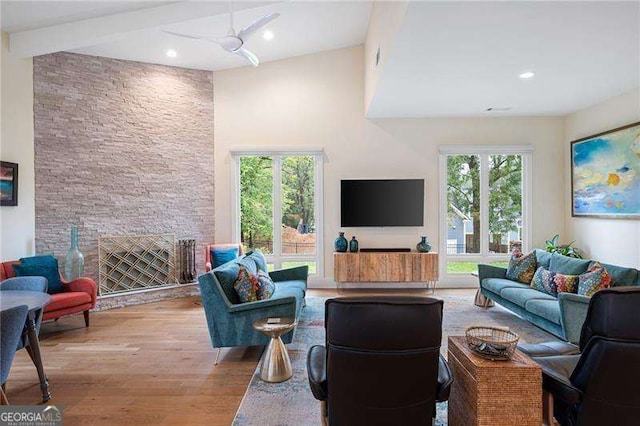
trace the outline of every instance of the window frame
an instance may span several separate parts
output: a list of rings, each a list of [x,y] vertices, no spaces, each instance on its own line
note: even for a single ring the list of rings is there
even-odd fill
[[[439,249],[441,254],[439,265],[441,281],[445,283],[458,284],[463,287],[477,286],[477,279],[465,273],[453,274],[447,274],[447,261],[456,260],[484,263],[508,260],[509,253],[489,253],[489,197],[485,195],[490,192],[488,163],[490,155],[522,155],[522,221],[521,234],[523,244],[522,248],[523,252],[528,252],[531,248],[532,243],[531,239],[533,225],[532,204],[532,187],[533,157],[534,147],[530,145],[458,145],[454,146],[439,146]],[[447,157],[455,155],[478,155],[480,159],[480,218],[480,253],[447,254],[447,207],[448,203],[447,184]]]
[[[274,229],[273,242],[274,254],[265,254],[268,263],[273,263],[276,270],[280,269],[284,262],[309,261],[316,262],[316,273],[309,276],[324,277],[324,249],[322,236],[324,231],[323,210],[323,172],[325,155],[323,149],[288,149],[284,150],[272,149],[232,149],[231,154],[231,180],[232,231],[231,233],[232,241],[240,242],[241,227],[240,218],[240,161],[242,157],[257,156],[267,156],[273,158],[273,168],[272,217]],[[282,221],[282,178],[281,168],[283,156],[311,156],[315,159],[314,176],[315,187],[314,192],[314,219],[316,239],[316,254],[282,254],[282,232],[276,232],[281,229]]]

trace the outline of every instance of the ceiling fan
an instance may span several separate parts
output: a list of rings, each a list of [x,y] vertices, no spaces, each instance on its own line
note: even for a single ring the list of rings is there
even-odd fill
[[[258,58],[251,52],[244,47],[244,45],[250,37],[260,29],[281,15],[278,13],[273,13],[262,16],[251,23],[250,25],[236,33],[233,22],[233,12],[232,3],[230,1],[229,10],[230,27],[227,36],[221,37],[215,37],[203,35],[187,34],[178,33],[170,31],[163,30],[164,32],[172,35],[190,39],[203,40],[218,44],[225,50],[242,57],[249,61],[254,67],[258,66],[259,62]]]

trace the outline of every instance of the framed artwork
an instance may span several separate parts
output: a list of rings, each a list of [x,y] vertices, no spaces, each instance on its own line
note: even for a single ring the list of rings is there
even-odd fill
[[[18,206],[18,163],[0,162],[0,206]]]
[[[572,217],[640,218],[640,122],[639,122],[571,142],[572,191]]]

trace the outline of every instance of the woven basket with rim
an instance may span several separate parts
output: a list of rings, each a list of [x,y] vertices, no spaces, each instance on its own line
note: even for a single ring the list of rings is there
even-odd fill
[[[471,326],[466,329],[465,335],[467,344],[472,351],[481,357],[492,360],[509,360],[515,351],[519,337],[516,333],[512,332],[507,327],[481,326]]]

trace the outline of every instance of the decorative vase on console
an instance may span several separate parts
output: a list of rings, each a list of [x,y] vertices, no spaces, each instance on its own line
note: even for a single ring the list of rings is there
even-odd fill
[[[359,244],[355,236],[352,236],[352,240],[349,243],[349,251],[352,252],[358,252],[359,246]]]
[[[78,278],[82,276],[84,271],[84,255],[80,252],[78,242],[78,227],[71,227],[71,246],[67,253],[65,263],[65,277],[67,281],[70,281]]]
[[[339,237],[335,239],[334,246],[336,252],[347,252],[348,246],[349,245],[347,240],[344,236],[344,232],[339,232]]]
[[[420,241],[417,245],[416,247],[417,251],[422,253],[426,253],[430,252],[432,247],[430,243],[427,241],[427,237],[426,236],[422,236]]]

